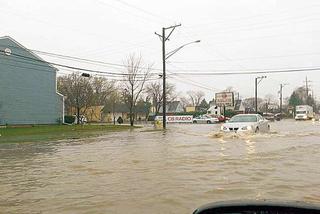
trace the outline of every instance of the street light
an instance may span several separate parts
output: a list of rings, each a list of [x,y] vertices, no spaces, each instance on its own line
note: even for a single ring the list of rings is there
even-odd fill
[[[176,53],[177,52],[186,46],[194,43],[199,43],[202,41],[200,40],[195,40],[197,41],[190,42],[183,45],[179,47],[174,50],[169,52],[166,54],[166,59],[165,57],[166,60]]]
[[[261,77],[256,77],[255,80],[255,112],[257,115],[258,111],[258,107],[257,100],[258,94],[257,89],[258,85],[262,80],[263,79],[268,77],[266,76],[259,76]]]
[[[162,52],[163,58],[163,72],[162,76],[163,80],[163,117],[163,129],[166,129],[166,60],[183,48],[188,45],[195,43],[199,43],[201,41],[199,40],[198,40],[191,42],[185,44],[166,54],[165,51],[165,42],[167,39],[167,37],[165,35],[165,28],[163,28],[162,43],[163,41],[163,54]]]

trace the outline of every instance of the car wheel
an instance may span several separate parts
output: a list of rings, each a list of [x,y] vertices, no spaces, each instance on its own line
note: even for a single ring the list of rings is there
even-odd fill
[[[256,127],[255,132],[256,133],[260,132],[259,131],[259,127]]]
[[[207,121],[207,124],[211,124],[211,121]]]
[[[198,121],[194,121],[192,122],[196,124],[197,122]]]

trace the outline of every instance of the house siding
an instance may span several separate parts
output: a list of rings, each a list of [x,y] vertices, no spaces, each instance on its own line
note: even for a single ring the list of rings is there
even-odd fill
[[[0,53],[0,124],[53,124],[57,123],[63,119],[63,99],[60,95],[56,93],[56,69],[46,63],[34,61],[21,57],[15,56],[14,53],[29,58],[38,59],[9,38],[0,39],[0,50],[3,50],[7,47],[11,49],[12,55],[8,56],[1,52]]]

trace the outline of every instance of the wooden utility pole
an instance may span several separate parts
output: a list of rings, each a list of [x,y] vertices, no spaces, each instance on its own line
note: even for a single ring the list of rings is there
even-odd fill
[[[262,79],[267,77],[265,76],[259,76],[261,77],[256,77],[255,80],[255,112],[257,115],[258,111],[258,105],[257,101],[258,97],[258,93],[257,88],[258,90],[258,85],[262,80]]]
[[[257,97],[258,95],[256,94],[258,94],[257,90],[258,82],[258,77],[256,77],[255,80],[255,112],[257,115],[258,111]]]
[[[308,103],[309,89],[309,85],[310,87],[309,83],[313,82],[309,80],[308,79],[306,75],[305,85],[306,83],[305,88],[306,86],[306,98],[305,101],[307,105]]]
[[[163,103],[162,110],[163,108],[162,114],[163,112],[163,129],[166,129],[166,58],[167,60],[166,51],[166,47],[165,45],[167,40],[169,40],[169,38],[177,26],[178,27],[182,25],[180,23],[179,25],[169,26],[171,27],[162,28],[162,35],[155,33],[155,34],[159,36],[162,42],[162,54],[163,72],[162,76],[163,80]],[[168,30],[171,29],[171,31],[167,37],[166,35],[166,30]]]
[[[166,58],[165,43],[167,38],[166,37],[165,32],[165,28],[162,28],[162,47],[163,69],[163,76],[162,74],[163,82],[163,115],[163,129],[166,129]]]

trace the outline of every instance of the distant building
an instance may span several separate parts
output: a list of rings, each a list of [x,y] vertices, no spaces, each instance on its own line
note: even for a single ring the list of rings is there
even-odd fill
[[[220,115],[221,115],[221,108],[219,107],[220,106],[215,105],[211,106],[207,111],[207,114]]]
[[[196,106],[186,106],[185,108],[185,112],[195,112],[196,110]]]
[[[180,101],[171,101],[173,102],[168,102],[166,108],[166,113],[172,114],[176,113],[180,113],[184,112],[184,109]],[[159,113],[162,113],[163,112],[163,108],[161,106]]]
[[[54,124],[63,122],[64,116],[64,101],[63,96],[57,92],[56,79],[56,75],[57,69],[23,46],[10,37],[6,36],[7,37],[0,37],[0,125],[9,124]]]
[[[116,103],[114,106],[114,108],[109,105],[104,107],[101,111],[101,122],[112,122],[115,120],[116,122],[119,117],[120,117],[125,121],[129,121],[130,117],[130,111],[129,106],[123,103]],[[140,108],[137,106],[134,113],[135,119],[137,121],[139,121],[140,118],[142,121],[147,120],[148,112],[149,114],[149,109],[145,108]]]
[[[206,112],[207,108],[206,108],[199,106],[188,106],[186,107],[185,108],[185,112]]]
[[[103,112],[104,106],[91,106],[86,109],[85,114],[84,114],[88,122],[102,122],[103,120],[104,115]]]
[[[246,110],[244,105],[243,104],[242,100],[235,100],[234,112],[235,111],[237,113],[245,113]]]

